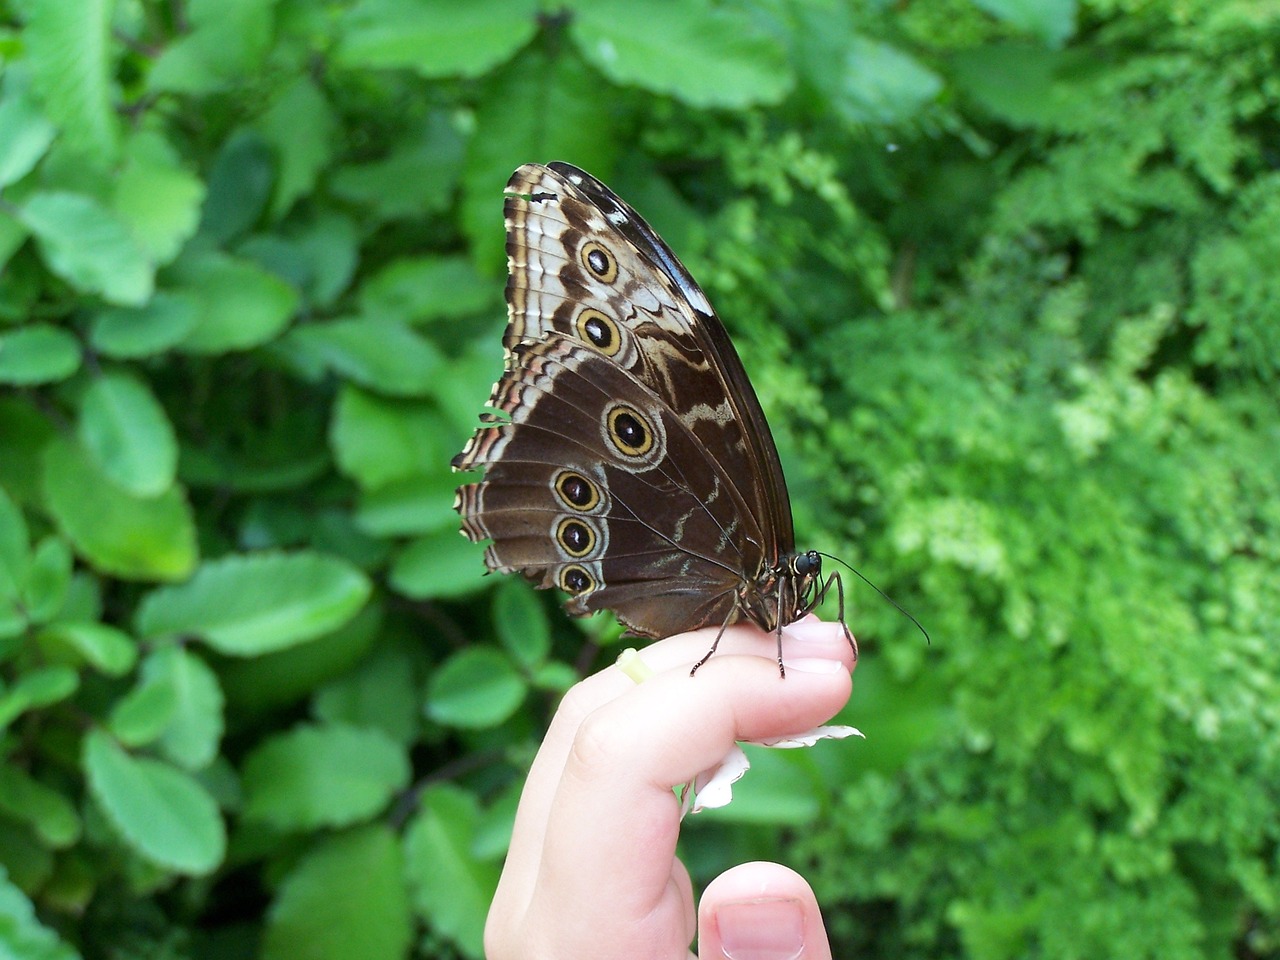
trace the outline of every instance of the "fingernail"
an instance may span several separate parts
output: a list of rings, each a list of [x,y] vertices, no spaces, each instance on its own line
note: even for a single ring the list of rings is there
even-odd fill
[[[838,624],[829,624],[815,618],[798,621],[784,628],[784,636],[803,642],[829,642],[835,639],[840,629]]]
[[[761,899],[725,903],[717,909],[717,924],[720,936],[722,955],[729,960],[794,960],[802,955],[804,944],[804,919],[800,901],[789,899]]]
[[[784,658],[785,668],[789,671],[796,671],[817,674],[830,674],[845,669],[843,661],[832,659],[808,658]]]

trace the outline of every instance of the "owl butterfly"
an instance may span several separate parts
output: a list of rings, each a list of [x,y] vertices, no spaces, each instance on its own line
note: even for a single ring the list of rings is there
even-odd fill
[[[727,626],[745,619],[777,635],[779,671],[784,675],[781,628],[810,613],[835,585],[843,614],[843,588],[837,573],[824,580],[818,551],[796,552],[791,511],[778,453],[757,398],[725,329],[689,272],[648,224],[604,184],[572,165],[557,163],[521,166],[508,182],[505,206],[509,322],[504,336],[505,368],[489,399],[482,426],[451,463],[456,470],[483,469],[483,480],[460,487],[455,504],[465,537],[490,541],[484,560],[494,572],[520,572],[540,588],[558,587],[570,595],[565,607],[572,616],[608,609],[633,633],[655,639],[709,625],[721,630],[694,672],[713,654]]]

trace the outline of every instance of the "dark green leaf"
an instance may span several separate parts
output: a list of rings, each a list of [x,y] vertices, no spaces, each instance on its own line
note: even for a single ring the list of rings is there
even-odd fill
[[[507,651],[527,671],[532,671],[541,664],[549,654],[551,641],[550,626],[545,607],[535,594],[531,584],[513,578],[506,581],[495,591],[493,606],[494,625],[498,635]]]

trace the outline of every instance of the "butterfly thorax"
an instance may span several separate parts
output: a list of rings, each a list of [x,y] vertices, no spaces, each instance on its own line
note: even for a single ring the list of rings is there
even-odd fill
[[[744,617],[766,631],[775,631],[780,625],[785,626],[801,618],[813,610],[818,601],[821,583],[821,556],[815,550],[783,556],[775,565],[765,568],[754,580],[743,582],[738,591],[737,600]]]

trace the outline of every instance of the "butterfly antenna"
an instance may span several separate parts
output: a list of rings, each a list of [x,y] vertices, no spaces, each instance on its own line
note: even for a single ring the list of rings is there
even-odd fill
[[[872,588],[884,599],[912,622],[926,639],[927,644],[931,645],[931,639],[928,632],[915,617],[864,575],[849,564],[836,556],[818,551],[819,555],[842,565],[861,580]]]

